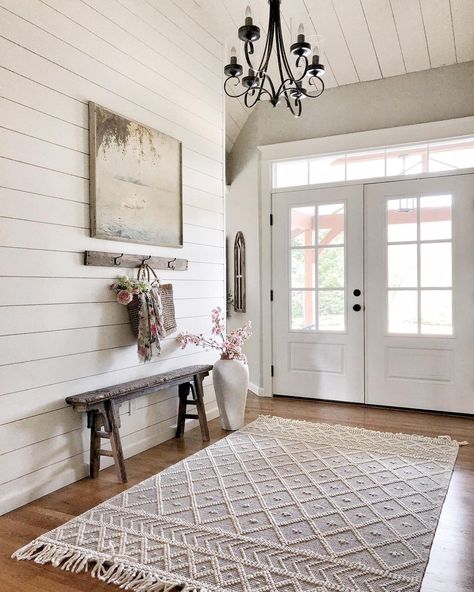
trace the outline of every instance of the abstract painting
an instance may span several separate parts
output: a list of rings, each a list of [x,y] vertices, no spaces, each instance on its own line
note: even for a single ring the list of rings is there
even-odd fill
[[[112,240],[178,247],[183,245],[182,216],[182,149],[181,142],[161,132],[131,120],[91,102],[89,106],[90,130],[90,190],[91,236]]]

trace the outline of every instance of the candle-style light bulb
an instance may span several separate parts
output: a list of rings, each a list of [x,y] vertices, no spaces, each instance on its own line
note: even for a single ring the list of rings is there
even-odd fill
[[[232,46],[230,52],[230,57],[232,58],[236,58],[237,56],[237,54],[235,46]]]
[[[252,11],[250,5],[247,5],[245,13],[245,25],[249,26],[253,25]]]
[[[300,23],[297,34],[297,41],[300,42],[304,42],[305,38],[305,34],[304,27],[303,23]]]

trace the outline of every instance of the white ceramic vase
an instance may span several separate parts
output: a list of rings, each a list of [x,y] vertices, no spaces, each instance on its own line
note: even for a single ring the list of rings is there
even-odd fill
[[[239,360],[221,358],[214,364],[213,373],[213,380],[217,403],[220,414],[221,423],[223,430],[233,431],[243,427],[245,410],[249,380],[249,375],[248,366]]]

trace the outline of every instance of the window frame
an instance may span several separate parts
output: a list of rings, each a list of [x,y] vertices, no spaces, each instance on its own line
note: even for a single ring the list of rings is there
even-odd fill
[[[437,176],[451,174],[460,174],[474,171],[474,155],[472,166],[453,169],[434,171],[424,171],[407,174],[387,175],[387,152],[398,149],[402,150],[419,147],[426,147],[426,153],[429,167],[430,155],[430,146],[451,142],[470,140],[474,143],[474,135],[467,135],[413,142],[361,148],[344,151],[323,152],[316,154],[286,158],[271,159],[270,182],[271,193],[285,192],[294,190],[320,187],[370,183],[422,177],[429,176]],[[363,154],[384,151],[384,165],[385,175],[376,177],[363,177],[355,179],[347,179],[347,157],[351,155]],[[310,169],[311,161],[327,158],[333,156],[345,159],[345,172],[344,179],[327,182],[310,183]],[[307,162],[307,183],[280,187],[275,184],[278,175],[277,168],[279,163],[288,163],[291,162]]]

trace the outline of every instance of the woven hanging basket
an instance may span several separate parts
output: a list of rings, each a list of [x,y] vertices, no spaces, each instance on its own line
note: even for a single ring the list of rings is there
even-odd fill
[[[140,307],[141,301],[138,295],[134,295],[132,300],[127,306],[131,328],[134,335],[138,338],[139,329],[140,311]]]
[[[160,284],[157,276],[151,267],[145,263],[139,266],[137,277],[138,280],[142,279],[157,287],[161,299],[163,315],[163,323],[165,336],[170,334],[176,330],[177,326],[175,316],[175,311],[173,295],[173,288],[172,284]],[[134,335],[138,338],[140,316],[141,300],[138,295],[134,295],[132,300],[127,306],[131,327]],[[152,274],[155,278],[151,283],[150,281]]]
[[[175,331],[177,327],[175,316],[175,311],[173,295],[173,288],[172,284],[162,284],[159,288],[159,292],[161,299],[163,315],[163,323],[165,335],[166,336]]]

